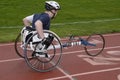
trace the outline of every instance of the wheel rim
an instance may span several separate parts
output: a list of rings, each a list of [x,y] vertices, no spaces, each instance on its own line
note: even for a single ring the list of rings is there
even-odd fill
[[[97,46],[86,46],[84,47],[87,54],[91,56],[96,56],[100,54],[104,49],[105,45],[105,41],[104,37],[100,34],[94,34],[96,35],[92,35],[87,38],[87,40],[88,42],[96,45]]]
[[[29,67],[36,71],[41,72],[46,72],[52,70],[59,64],[62,54],[62,47],[59,39],[53,34],[52,35],[54,36],[54,40],[53,41],[51,46],[50,44],[50,48],[52,45],[53,49],[53,51],[50,49],[51,50],[47,50],[50,55],[51,57],[52,55],[52,57],[45,59],[47,58],[42,58],[36,57],[32,58],[28,57],[31,56],[26,48],[29,46],[26,44],[24,52],[25,57],[25,61],[26,61]],[[59,42],[60,49],[56,49],[55,44],[56,46],[56,39],[58,44]],[[46,31],[46,32],[43,33],[51,34],[51,33]],[[28,44],[29,39],[27,42]],[[31,37],[32,38],[34,35]],[[35,35],[37,35],[36,33]]]

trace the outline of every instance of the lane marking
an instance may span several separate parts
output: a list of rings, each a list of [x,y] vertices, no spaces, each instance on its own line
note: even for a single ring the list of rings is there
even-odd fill
[[[120,51],[107,51],[108,54],[113,55],[120,56]]]
[[[85,52],[85,50],[81,50],[77,51],[66,52],[62,53],[65,55],[70,54],[74,53],[72,54],[78,53]],[[113,47],[108,47],[104,48],[104,50],[111,49],[120,48],[120,46],[115,46]],[[89,51],[92,51],[99,50],[99,48],[95,49],[89,49]]]
[[[95,61],[91,59],[87,58],[84,58],[84,60],[93,65],[111,65],[116,63],[114,63],[106,60],[102,61],[104,60]],[[97,60],[98,60],[98,59],[97,58]]]
[[[120,80],[120,74],[117,76],[118,80]]]
[[[120,18],[114,18],[112,19],[106,19],[100,20],[96,19],[96,20],[82,21],[71,22],[59,23],[52,23],[51,26],[59,26],[68,25],[81,24],[86,24],[94,22],[95,23],[107,22],[114,21],[119,21],[120,19]],[[8,26],[2,26],[4,27],[0,27],[1,29],[4,28],[2,29],[7,28],[7,29],[10,28],[22,28],[24,26],[12,26],[6,27]]]
[[[67,76],[63,76],[63,78],[69,78],[70,80],[74,80],[74,78],[73,77],[78,74],[71,75],[73,76],[70,75],[61,68],[59,67],[57,67],[60,71],[66,75]],[[11,61],[24,60],[21,58],[15,58],[17,59],[12,59],[4,60],[0,60],[0,62],[6,62]],[[76,53],[80,52],[84,52],[84,50],[80,51],[76,51],[63,53],[64,54],[68,54],[78,52]],[[108,47],[104,49],[118,48],[120,47],[120,46],[116,46],[114,47]],[[52,79],[47,79],[50,80],[54,80]],[[14,44],[10,44],[8,45],[12,45]],[[96,50],[95,48],[94,50]],[[111,36],[111,35],[110,34],[110,36]],[[89,73],[89,72],[88,71],[88,73]]]
[[[6,43],[8,44],[4,43],[6,44],[0,44],[0,48],[2,46],[10,46],[15,44],[13,43]]]
[[[93,57],[86,55],[80,55],[82,54],[78,55],[77,56],[81,58],[87,62],[92,65],[110,65],[119,64],[120,60],[120,57],[119,59],[118,55],[120,55],[120,51],[107,51],[108,55],[107,53],[108,57],[103,56],[99,56]],[[117,55],[117,56],[113,56],[116,55]]]
[[[120,33],[117,33],[113,34],[106,34],[102,35],[105,37],[114,36],[119,36],[120,34]],[[14,45],[14,43],[7,43],[3,44],[0,44],[0,48],[2,46]],[[63,40],[67,40],[65,39],[61,39],[61,41]],[[84,39],[85,38],[89,36],[84,37],[83,35]]]
[[[111,58],[101,57],[103,56],[99,57],[100,56],[96,57],[92,57],[85,55],[79,55],[77,56],[84,59],[82,60],[84,60],[90,64],[93,65],[109,65],[118,64],[114,62],[110,62],[113,61],[120,61],[120,59],[118,58]]]
[[[93,39],[88,42],[92,43],[97,44],[104,43],[102,41],[95,39]]]
[[[100,70],[93,71],[80,73],[71,75],[73,77],[80,76],[93,74],[100,73],[113,71],[118,70],[120,70],[120,67],[115,67],[117,68],[113,68]],[[54,80],[67,78],[67,76],[60,76],[62,77],[58,77],[46,79],[44,80]],[[119,75],[118,77],[120,78]]]
[[[83,23],[86,24],[94,22],[95,23],[107,22],[114,21],[119,21],[120,19],[120,18],[117,18],[113,19],[107,19],[99,20],[95,20],[83,21],[74,22],[70,22],[66,23],[68,22],[64,23],[56,23],[51,25],[54,25],[59,26],[63,25],[67,25],[80,24],[82,23],[83,25]]]
[[[59,67],[61,66],[56,66],[57,69],[66,76],[71,80],[75,80],[74,79],[73,77],[69,75],[68,71],[64,70],[61,68]],[[55,63],[53,62],[49,62],[53,65],[55,65]]]
[[[85,50],[80,50],[78,51],[66,52],[63,53],[63,55],[73,54],[78,53],[85,52]],[[1,64],[3,62],[8,62],[13,61],[22,60],[22,58],[17,58],[13,59],[9,59],[5,60],[0,60]],[[112,47],[107,47],[104,49],[111,49],[120,48],[120,46],[116,46]],[[91,49],[88,51],[94,51],[99,49],[100,48],[96,49]]]
[[[5,60],[0,60],[0,63],[6,62],[10,62],[15,61],[23,60],[23,58],[17,58],[13,59],[9,59]]]
[[[66,71],[61,68],[57,66],[57,69],[61,72],[67,77],[71,80],[75,80],[74,79],[71,75],[66,72],[68,71]]]
[[[57,69],[61,72],[71,80],[73,80],[75,79],[66,72],[66,71],[61,68],[57,66]],[[25,60],[22,58],[17,58],[19,59],[14,59],[4,60],[0,60],[0,63],[5,62],[16,61],[21,60]]]

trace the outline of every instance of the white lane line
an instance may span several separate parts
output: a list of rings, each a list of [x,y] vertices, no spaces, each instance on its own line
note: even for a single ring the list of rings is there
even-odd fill
[[[120,18],[117,18],[113,19],[109,19],[97,20],[98,19],[94,20],[84,21],[70,22],[62,23],[57,23],[51,25],[57,26],[68,25],[81,24],[86,24],[94,22],[95,23],[107,22],[114,21],[119,21],[120,19]]]
[[[57,69],[61,72],[68,78],[71,80],[74,80],[74,78],[64,70],[61,68],[57,66]],[[51,78],[51,80],[52,80],[52,79]]]
[[[78,51],[74,51],[68,52],[64,52],[63,55],[72,54],[78,53],[85,52],[84,50],[80,50]],[[17,58],[13,59],[9,59],[5,60],[0,60],[0,64],[2,62],[8,62],[13,61],[22,60],[22,58]],[[117,46],[113,47],[107,47],[104,49],[111,49],[120,48],[120,46]],[[99,49],[90,49],[90,51],[94,51]]]
[[[85,52],[85,50],[82,50],[78,51],[74,51],[62,53],[65,55],[67,54],[71,54],[74,53],[72,54],[78,53]],[[104,50],[109,49],[111,49],[120,48],[120,46],[116,46],[112,47],[108,47],[104,48]],[[99,50],[99,48],[97,49],[89,49],[89,51],[94,51]]]
[[[120,74],[117,76],[118,80],[120,80]]]
[[[112,19],[106,19],[100,20],[96,19],[96,20],[82,21],[71,22],[59,23],[54,23],[50,25],[52,26],[59,26],[68,25],[81,24],[86,24],[94,22],[95,23],[107,22],[114,21],[119,21],[120,19],[120,18],[116,18]],[[1,29],[4,28],[2,29],[7,28],[7,29],[10,28],[22,28],[24,26],[12,26],[6,27],[8,26],[2,26],[4,27],[0,27]]]
[[[14,61],[23,60],[23,58],[17,58],[13,59],[9,59],[5,60],[0,60],[0,63],[6,62],[10,62]]]
[[[15,44],[13,43],[6,43],[4,44],[0,44],[0,48],[2,46],[10,46]]]
[[[114,34],[105,34],[102,36],[106,37],[113,36],[118,36],[119,35],[120,37],[120,33],[116,33]],[[0,44],[0,48],[2,46],[14,45],[14,43],[7,43],[3,44]],[[65,39],[61,39],[61,41],[63,40],[67,40]],[[87,37],[87,36],[86,35],[86,37]]]
[[[120,50],[114,50],[110,51],[107,51],[108,54],[113,55],[120,56]]]
[[[107,72],[111,71],[120,70],[120,67],[115,67],[117,68],[113,68],[100,70],[93,71],[81,73],[70,75],[73,77],[86,75],[94,74],[98,73]],[[58,77],[46,79],[44,80],[54,80],[67,78],[67,76],[60,76],[62,77]]]

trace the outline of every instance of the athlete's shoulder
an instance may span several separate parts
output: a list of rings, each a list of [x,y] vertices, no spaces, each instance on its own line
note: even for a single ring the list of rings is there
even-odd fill
[[[49,17],[50,16],[46,13],[41,13],[40,15],[45,17]]]
[[[41,13],[34,13],[34,15],[39,15],[40,16],[47,15],[47,14],[43,12]]]

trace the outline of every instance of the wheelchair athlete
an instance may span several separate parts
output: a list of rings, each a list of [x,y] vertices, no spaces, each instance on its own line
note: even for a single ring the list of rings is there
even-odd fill
[[[60,6],[58,2],[54,1],[46,1],[45,4],[45,9],[46,9],[43,13],[35,14],[28,16],[23,19],[23,22],[26,27],[27,30],[27,28],[30,29],[27,27],[30,27],[32,23],[32,28],[36,30],[38,34],[40,39],[42,39],[41,43],[42,42],[43,45],[44,43],[46,45],[45,49],[47,49],[51,43],[53,38],[50,36],[48,37],[50,38],[45,38],[45,36],[43,32],[43,30],[49,30],[50,28],[50,22],[57,14],[58,10],[60,10]],[[48,57],[48,54],[42,54],[40,55],[44,55]]]

